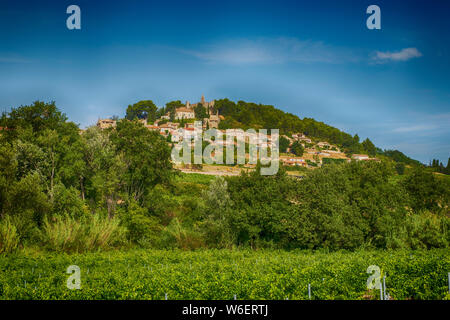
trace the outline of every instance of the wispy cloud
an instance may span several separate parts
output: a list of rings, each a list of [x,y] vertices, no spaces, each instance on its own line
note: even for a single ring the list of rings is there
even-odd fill
[[[377,51],[372,58],[375,62],[382,63],[390,61],[405,61],[422,56],[422,54],[418,49],[414,48],[405,48],[399,51],[393,52],[386,51],[386,52]]]
[[[352,54],[350,50],[327,45],[319,41],[301,40],[294,38],[279,37],[279,38],[238,39],[205,46],[199,50],[183,50],[183,52],[191,55],[208,62],[213,63],[221,63],[237,65],[246,64],[276,64],[289,62],[310,63],[339,63],[360,60]]]
[[[439,127],[433,124],[431,125],[416,125],[404,126],[398,127],[392,130],[394,132],[400,133],[417,132],[421,132],[433,130]]]
[[[440,114],[413,114],[408,122],[399,122],[390,124],[396,126],[391,131],[395,133],[413,133],[417,135],[448,135],[450,132],[448,124],[450,123],[450,113],[442,113]]]

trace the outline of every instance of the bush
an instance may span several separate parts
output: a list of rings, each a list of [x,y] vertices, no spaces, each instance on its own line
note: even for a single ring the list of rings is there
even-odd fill
[[[397,173],[397,174],[402,175],[405,173],[405,165],[406,164],[398,162],[400,163],[396,163],[395,168],[395,169]]]
[[[347,160],[345,159],[326,158],[322,158],[322,161],[323,165],[335,163],[335,164],[339,164],[346,163]]]
[[[55,191],[53,203],[53,212],[57,215],[63,214],[67,214],[75,218],[78,218],[88,214],[88,209],[84,201],[79,197],[79,192],[76,188],[72,187],[66,188],[63,184],[59,184],[55,186]]]
[[[125,229],[119,226],[119,219],[105,217],[99,214],[94,214],[77,219],[66,215],[64,215],[52,218],[52,222],[47,218],[44,219],[43,229],[41,235],[41,239],[44,244],[49,250],[69,252],[76,252],[91,251],[99,249],[105,249],[119,245],[125,241]]]
[[[131,241],[145,247],[151,247],[155,245],[158,240],[158,238],[161,228],[159,221],[155,216],[150,216],[147,209],[141,207],[135,202],[131,202],[126,210],[120,215],[122,224],[126,227],[127,231],[127,238]]]
[[[447,217],[434,214],[428,211],[424,211],[419,214],[416,214],[409,216],[405,225],[408,233],[407,240],[409,243],[409,247],[414,249],[425,248],[437,248],[441,247],[444,248],[448,247],[450,238],[449,228],[450,226],[450,219]]]
[[[290,149],[291,151],[291,153],[295,154],[297,156],[303,156],[304,150],[304,149],[301,143],[297,141],[295,141],[292,145]]]
[[[411,204],[410,204],[414,211],[418,212],[422,210],[430,210],[437,213],[442,208],[448,208],[450,193],[448,187],[443,181],[439,179],[432,173],[427,171],[422,168],[415,168],[406,178],[402,183],[404,187],[410,196]]]
[[[312,160],[307,159],[306,161],[309,166],[316,167],[318,166],[316,162],[310,161]]]
[[[200,234],[196,233],[196,232],[185,228],[182,224],[178,218],[174,218],[170,223],[163,231],[161,235],[161,246],[168,248],[178,248],[186,250],[198,249],[204,245]]]
[[[5,253],[10,253],[16,250],[18,246],[19,242],[19,236],[17,232],[16,228],[8,216],[0,221],[0,254]]]

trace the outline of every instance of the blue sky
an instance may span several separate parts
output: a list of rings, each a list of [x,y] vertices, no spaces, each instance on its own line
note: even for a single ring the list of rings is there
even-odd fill
[[[35,100],[54,101],[69,118],[83,127],[94,124],[97,119],[114,115],[123,116],[127,105],[143,99],[152,99],[159,107],[174,99],[197,102],[203,93],[207,100],[225,98],[269,104],[302,117],[312,117],[352,134],[358,133],[361,139],[368,137],[379,147],[399,150],[412,157],[426,163],[433,158],[438,158],[446,164],[450,154],[450,22],[448,1],[214,1],[78,1],[40,1],[0,0],[0,112]],[[81,7],[81,30],[67,30],[66,25],[66,9],[71,3]],[[381,8],[381,30],[369,30],[366,26],[366,8],[373,3]]]

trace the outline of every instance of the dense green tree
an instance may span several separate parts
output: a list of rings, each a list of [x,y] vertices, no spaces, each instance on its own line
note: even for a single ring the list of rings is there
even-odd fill
[[[262,176],[260,173],[260,165],[258,165],[255,171],[248,174],[243,173],[240,177],[230,177],[227,179],[230,198],[233,204],[233,211],[230,217],[230,223],[234,233],[233,237],[238,245],[248,245],[252,247],[259,246],[273,246],[286,244],[288,240],[288,223],[292,214],[291,205],[288,199],[292,189],[291,187],[292,183],[282,168],[278,172],[275,176]]]
[[[405,164],[400,162],[395,164],[395,168],[396,172],[400,175],[403,175],[405,171]]]
[[[141,201],[143,196],[148,193],[149,189],[158,184],[168,183],[172,174],[172,165],[170,161],[170,156],[171,150],[163,138],[158,133],[151,131],[144,127],[141,123],[133,121],[118,121],[116,130],[111,133],[111,139],[118,153],[123,156],[123,160],[125,164],[125,174],[122,175],[125,182],[125,187],[128,195],[137,201]]]
[[[0,219],[9,216],[22,239],[28,239],[34,235],[36,226],[40,224],[45,213],[49,211],[50,205],[42,187],[41,178],[38,172],[34,170],[30,170],[25,176],[17,171],[21,169],[18,165],[16,149],[9,144],[0,145]]]
[[[367,154],[371,157],[375,157],[376,153],[376,149],[375,145],[371,142],[369,138],[366,138],[362,143],[362,147]]]
[[[385,155],[385,156],[389,157],[396,162],[402,162],[402,163],[411,165],[416,166],[422,166],[422,164],[418,161],[410,158],[405,155],[401,152],[397,150],[384,150],[381,154]]]
[[[175,113],[177,108],[184,107],[185,105],[179,100],[175,100],[177,101],[173,101],[166,103],[165,113],[169,112],[170,120],[171,122],[175,121]]]
[[[448,206],[449,196],[448,186],[446,186],[444,182],[436,178],[434,174],[420,167],[416,167],[407,177],[403,182],[404,186],[411,198],[411,207],[417,212],[424,209],[433,210],[437,210],[440,208],[444,208]]]
[[[303,156],[304,150],[303,146],[302,145],[299,141],[294,141],[290,149],[292,153],[296,155],[297,156]]]
[[[156,119],[156,114],[157,108],[155,104],[154,104],[152,100],[143,100],[127,107],[126,114],[125,118],[129,120],[140,119],[146,119],[150,122],[154,122]]]
[[[160,222],[155,216],[151,216],[146,208],[141,207],[135,200],[131,200],[125,210],[120,213],[121,217],[122,223],[127,229],[127,236],[129,240],[144,247],[153,246],[158,242],[158,237],[162,229]]]
[[[206,108],[200,103],[198,105],[194,107],[194,111],[196,119],[199,120],[203,120],[204,118],[208,118],[208,116]]]
[[[282,136],[279,139],[279,151],[283,153],[285,153],[287,152],[287,148],[289,148],[290,142],[286,137]]]
[[[433,171],[445,174],[450,174],[449,170],[449,166],[450,158],[449,161],[447,164],[447,167],[443,166],[445,165],[437,159],[433,159],[429,166],[430,167],[434,170]]]
[[[10,112],[2,118],[2,126],[12,129],[16,129],[23,128],[21,129],[31,128],[35,134],[47,129],[50,130],[56,130],[65,125],[67,119],[66,115],[60,112],[57,108],[54,102],[47,103],[40,101],[36,101],[31,105],[21,106],[17,108],[12,108]],[[15,137],[17,136],[18,132],[17,130],[10,130],[5,132],[5,134]]]
[[[224,178],[219,176],[211,182],[208,189],[203,192],[203,196],[205,197],[206,207],[206,217],[202,225],[206,238],[207,243],[211,246],[224,247],[231,247],[235,240],[235,233],[231,225],[231,221],[233,213],[231,209],[232,202],[227,189],[227,182]]]

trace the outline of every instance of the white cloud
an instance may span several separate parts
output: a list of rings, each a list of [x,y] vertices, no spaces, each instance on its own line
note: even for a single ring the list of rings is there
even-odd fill
[[[205,46],[199,50],[183,50],[183,52],[212,63],[221,63],[237,65],[244,64],[275,64],[289,62],[314,63],[316,62],[327,63],[339,63],[347,61],[354,61],[358,60],[349,50],[326,45],[322,42],[312,41],[308,40],[304,41],[294,38],[278,37],[280,38],[261,38],[253,40],[247,39],[236,39]]]
[[[405,61],[409,60],[413,58],[421,57],[423,53],[419,52],[416,48],[405,48],[401,50],[394,52],[388,52],[390,51],[383,52],[379,51],[375,52],[373,59],[374,60],[378,62],[397,61]]]
[[[432,130],[436,129],[438,127],[435,125],[413,125],[409,126],[406,126],[398,127],[392,130],[394,132],[402,133],[413,132],[420,132]]]
[[[450,113],[431,114],[424,114],[421,113],[417,114],[411,114],[408,121],[395,122],[390,124],[390,126],[396,126],[390,131],[396,133],[413,133],[416,135],[420,135],[424,136],[427,135],[444,136],[450,133],[450,128],[448,124],[450,123]]]

